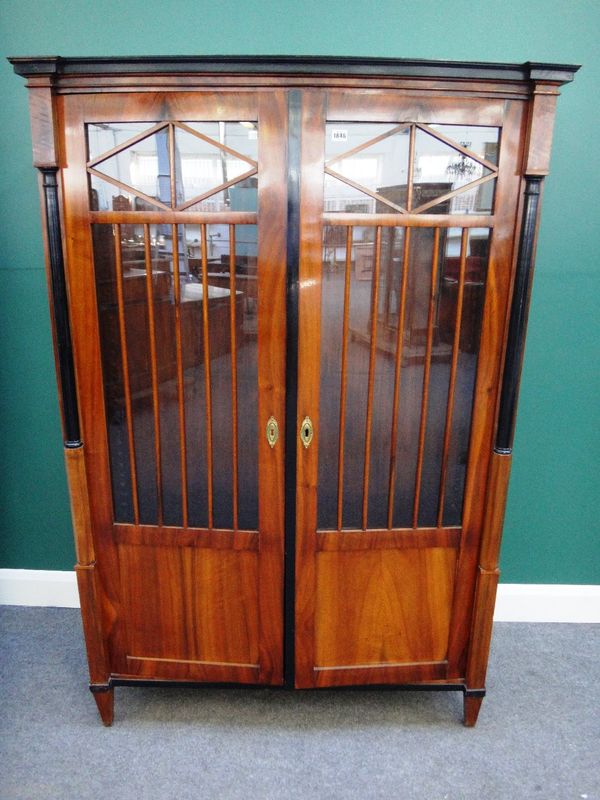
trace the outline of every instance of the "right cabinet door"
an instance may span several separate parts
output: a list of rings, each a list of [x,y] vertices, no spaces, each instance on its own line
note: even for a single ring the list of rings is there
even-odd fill
[[[305,92],[303,106],[300,264],[296,594],[296,682],[299,687],[459,680],[464,677],[488,464],[492,448],[495,411],[512,268],[518,200],[523,108],[521,102],[456,96],[404,95],[391,91],[352,95],[352,91]]]

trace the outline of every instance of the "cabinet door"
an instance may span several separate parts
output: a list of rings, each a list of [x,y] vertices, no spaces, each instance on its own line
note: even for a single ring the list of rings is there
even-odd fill
[[[282,679],[283,443],[285,355],[285,151],[287,111],[283,93],[185,92],[71,95],[61,98],[66,134],[63,182],[73,336],[97,567],[100,578],[103,633],[113,674],[170,679],[280,683]]]
[[[374,92],[331,91],[306,94],[303,116],[300,259],[296,607],[296,683],[301,687],[463,679],[493,424],[513,252],[513,229],[518,200],[520,102]]]

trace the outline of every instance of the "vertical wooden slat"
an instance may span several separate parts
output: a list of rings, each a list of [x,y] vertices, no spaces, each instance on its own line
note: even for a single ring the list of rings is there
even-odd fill
[[[365,449],[363,477],[362,529],[366,530],[367,526],[371,444],[372,416],[377,334],[379,278],[380,270],[382,229],[379,225],[376,229],[375,248],[375,261],[373,273],[373,284],[371,310],[370,353],[369,358],[368,388],[365,433]]]
[[[236,328],[236,282],[235,225],[230,223],[229,228],[230,256],[229,270],[230,276],[229,282],[230,300],[230,327],[231,349],[231,373],[232,415],[232,478],[233,508],[233,529],[238,530],[238,416],[237,393],[237,351]]]
[[[403,260],[398,326],[396,345],[395,375],[394,380],[392,427],[390,441],[390,461],[388,491],[388,511],[387,526],[391,529],[392,525],[394,502],[394,493],[396,470],[396,456],[398,432],[398,413],[403,347],[403,337],[409,264],[411,228],[404,228],[404,237]]]
[[[170,175],[170,205],[172,209],[177,205],[176,190],[175,158],[175,132],[173,124],[169,122],[168,129],[168,145],[169,153]]]
[[[182,348],[181,321],[181,286],[180,282],[178,225],[172,225],[172,232],[173,272],[175,311],[175,335],[179,423],[180,457],[182,519],[184,529],[188,525],[188,498],[186,430],[185,409],[184,380]]]
[[[450,375],[444,434],[439,493],[437,524],[438,528],[442,525],[445,494],[445,486],[451,434],[455,395],[455,389],[460,339],[466,266],[466,255],[468,239],[468,229],[462,228],[459,276],[457,294],[457,300]]]
[[[410,126],[409,139],[408,175],[407,178],[407,193],[406,206],[408,212],[413,208],[414,171],[415,149],[416,127],[414,124]]]
[[[135,445],[129,374],[128,355],[124,308],[123,273],[121,250],[121,225],[114,226],[115,252],[116,283],[119,331],[121,351],[125,406],[129,451],[130,473],[132,488],[132,499],[134,519],[134,524],[139,525],[139,507]]]
[[[208,528],[212,530],[213,524],[213,453],[212,430],[212,408],[211,375],[208,308],[209,304],[208,281],[208,259],[207,236],[207,227],[204,222],[201,226],[202,270],[202,285],[203,289],[202,302],[203,330],[203,351],[205,374],[206,435],[207,447],[207,491],[208,513]]]
[[[418,520],[425,439],[427,424],[430,375],[432,345],[436,298],[437,294],[437,280],[439,253],[440,228],[435,228],[434,233],[430,292],[427,328],[427,334],[423,381],[417,464],[415,482],[414,499],[412,524],[414,529],[418,527]]]
[[[345,439],[346,404],[347,384],[347,361],[349,318],[351,265],[352,255],[353,227],[349,225],[347,229],[343,317],[343,324],[340,385],[340,405],[338,451],[338,478],[337,501],[337,529],[341,531],[343,520],[343,498]]]
[[[161,450],[160,409],[158,387],[158,380],[154,307],[152,261],[150,233],[150,225],[144,224],[145,265],[146,271],[146,288],[149,330],[150,360],[152,387],[152,393],[154,424],[155,463],[157,498],[157,523],[160,527],[163,523],[162,471]]]

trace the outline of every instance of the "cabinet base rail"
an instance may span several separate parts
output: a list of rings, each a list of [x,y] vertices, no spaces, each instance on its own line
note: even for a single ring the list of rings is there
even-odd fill
[[[106,683],[90,683],[89,688],[93,695],[103,722],[105,726],[111,726],[113,721],[114,701],[114,687],[123,687],[176,688],[180,687],[201,688],[251,688],[273,689],[287,691],[297,691],[294,687],[288,685],[266,686],[262,684],[243,684],[227,682],[202,682],[153,679],[142,679],[111,676]],[[463,683],[456,683],[436,683],[390,684],[375,684],[348,686],[325,687],[329,690],[344,691],[342,692],[361,690],[431,691],[435,692],[446,691],[459,691],[463,692],[464,712],[463,722],[467,728],[475,725],[482,701],[486,693],[485,688],[469,688]],[[304,689],[299,691],[323,691],[323,689],[316,688],[311,690]]]

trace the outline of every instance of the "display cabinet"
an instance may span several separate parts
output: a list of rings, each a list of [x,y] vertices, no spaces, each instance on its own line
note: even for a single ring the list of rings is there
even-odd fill
[[[378,684],[464,692],[466,725],[474,725],[484,693],[502,526],[542,185],[548,171],[554,111],[560,86],[574,78],[574,66],[543,64],[484,64],[381,59],[260,57],[64,58],[11,58],[29,88],[34,160],[39,171],[51,307],[77,557],[76,567],[93,694],[105,724],[112,722],[114,686],[213,683],[314,688]]]

